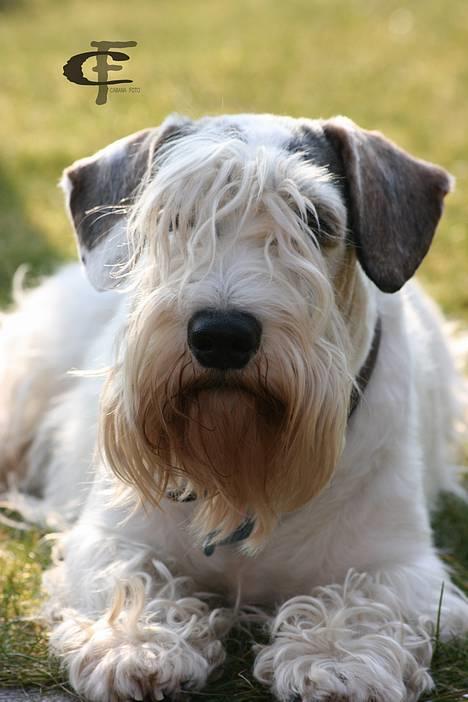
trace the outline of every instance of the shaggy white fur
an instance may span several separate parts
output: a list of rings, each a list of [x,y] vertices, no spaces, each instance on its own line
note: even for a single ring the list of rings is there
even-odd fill
[[[439,168],[414,160],[383,139],[343,120],[316,123],[264,116],[212,118],[195,123],[173,117],[159,129],[133,136],[66,171],[65,188],[83,259],[94,285],[118,290],[96,293],[76,265],[67,266],[36,289],[18,294],[17,308],[2,317],[0,343],[0,475],[7,498],[29,519],[63,530],[54,567],[45,576],[52,649],[66,664],[73,688],[95,702],[172,698],[204,685],[209,674],[224,661],[223,636],[251,605],[260,605],[271,630],[271,643],[258,649],[254,673],[282,701],[412,702],[432,686],[429,668],[441,592],[440,635],[445,638],[468,631],[468,605],[433,548],[428,511],[442,489],[458,490],[454,454],[460,380],[447,347],[438,311],[413,282],[393,294],[384,293],[402,273],[397,257],[413,258],[407,269],[417,266],[426,250],[405,231],[417,208],[418,237],[432,236],[438,217],[430,208],[448,189],[448,178]],[[242,310],[261,322],[261,344],[252,359],[240,370],[215,371],[198,364],[187,341],[187,327],[195,312],[205,309]],[[350,392],[371,347],[378,318],[383,331],[375,368],[355,412],[348,418]],[[246,519],[251,519],[252,533],[235,544],[220,544]],[[373,149],[369,169],[376,168],[373,194],[367,203],[366,149]],[[375,240],[370,248],[360,208],[374,214]],[[394,245],[394,258],[377,260],[379,247]],[[216,548],[210,557],[201,547],[208,536]],[[380,212],[391,205],[392,219],[378,223]],[[414,194],[408,202],[397,192],[400,186]],[[341,159],[340,174],[331,167]]]

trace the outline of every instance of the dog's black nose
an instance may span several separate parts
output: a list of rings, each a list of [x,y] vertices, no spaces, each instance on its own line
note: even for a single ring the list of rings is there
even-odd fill
[[[220,311],[208,309],[196,312],[188,323],[188,344],[197,361],[204,367],[226,370],[243,368],[257,351],[260,343],[261,333],[261,325],[255,317],[248,313],[235,310],[228,310]]]

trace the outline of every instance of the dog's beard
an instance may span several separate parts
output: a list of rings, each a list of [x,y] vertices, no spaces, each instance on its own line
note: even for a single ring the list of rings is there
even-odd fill
[[[179,487],[193,490],[200,500],[194,525],[202,536],[215,531],[217,538],[223,538],[233,531],[248,517],[263,515],[263,521],[258,526],[263,529],[274,519],[277,497],[274,493],[274,474],[277,469],[278,460],[285,452],[277,438],[286,436],[287,410],[283,400],[268,392],[262,382],[254,387],[249,382],[222,379],[218,380],[207,374],[207,378],[199,379],[185,387],[166,405],[164,429],[159,424],[155,442],[151,440],[151,431],[146,430],[146,434],[159,457],[165,453],[166,465],[170,459],[180,472]],[[157,426],[157,419],[150,411],[145,423],[152,427]],[[156,442],[162,440],[165,445],[163,452]]]
[[[170,369],[163,382],[156,369],[148,364],[151,349],[127,349],[127,358],[132,360],[115,369],[109,378],[103,397],[101,443],[107,462],[122,480],[133,485],[144,500],[157,504],[172,490],[183,496],[193,492],[197,495],[192,526],[200,539],[215,534],[215,541],[226,537],[248,518],[254,519],[255,527],[250,537],[241,545],[252,552],[263,543],[282,513],[297,509],[319,493],[330,480],[343,446],[350,387],[341,351],[330,357],[330,344],[317,345],[313,360],[303,350],[285,342],[284,351],[274,363],[263,354],[244,371],[224,373],[196,369],[188,353],[184,351],[176,364],[171,357],[160,353],[155,365]]]

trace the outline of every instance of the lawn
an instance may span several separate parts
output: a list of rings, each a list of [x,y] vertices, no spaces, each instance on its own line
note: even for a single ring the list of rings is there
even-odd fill
[[[11,277],[20,263],[29,263],[32,277],[51,270],[58,262],[74,256],[74,243],[56,184],[63,167],[127,133],[159,122],[167,113],[176,111],[195,117],[208,113],[249,111],[282,113],[314,117],[345,113],[364,127],[380,129],[414,154],[441,164],[457,177],[457,191],[448,198],[445,215],[434,245],[419,275],[449,316],[468,324],[468,3],[464,0],[416,0],[404,3],[393,0],[197,0],[135,0],[131,3],[40,0],[0,0],[0,43],[2,54],[0,102],[0,302],[8,304]],[[0,685],[35,684],[51,687],[64,684],[58,668],[46,656],[46,637],[40,626],[29,618],[38,605],[40,572],[47,561],[49,548],[44,534],[0,528]],[[72,55],[91,50],[90,41],[106,39],[137,41],[122,72],[140,92],[110,93],[107,105],[95,105],[96,88],[71,84],[62,75],[62,66]],[[434,519],[436,539],[462,586],[468,589],[468,509],[454,499],[447,499]],[[200,700],[266,700],[270,697],[251,681],[246,634],[230,641],[232,665]],[[460,700],[468,690],[468,642],[438,646],[434,664],[438,689],[431,700]]]

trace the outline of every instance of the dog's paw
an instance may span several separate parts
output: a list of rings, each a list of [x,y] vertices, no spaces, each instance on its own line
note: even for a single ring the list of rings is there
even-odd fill
[[[205,683],[210,670],[210,662],[193,647],[188,645],[182,647],[166,639],[155,637],[155,641],[149,642],[119,644],[114,647],[101,647],[99,642],[86,644],[84,651],[78,653],[69,664],[70,681],[76,690],[94,702],[127,702],[131,700],[139,701],[148,699],[157,701],[178,699],[182,691],[201,688]]]
[[[273,644],[264,648],[259,655],[255,664],[255,675],[260,681],[269,686],[276,697],[283,702],[416,702],[424,691],[431,689],[432,680],[426,668],[415,663],[408,668],[408,662],[397,658],[391,645],[386,653],[380,649],[378,640],[373,653],[360,654],[358,650],[350,654],[344,653],[333,660],[324,654],[309,655],[300,639],[293,644]]]
[[[182,694],[186,700],[188,691],[203,688],[211,671],[223,662],[225,655],[221,642],[213,637],[201,647],[193,643],[179,631],[162,624],[154,624],[122,631],[103,620],[85,625],[75,619],[66,621],[59,625],[52,635],[51,642],[52,649],[66,664],[73,688],[92,702],[169,701],[179,700]]]
[[[416,702],[422,694],[432,688],[432,680],[428,672],[432,654],[431,636],[423,621],[404,622],[393,592],[371,580],[370,585],[363,575],[353,573],[343,585],[317,589],[313,596],[293,598],[284,604],[271,624],[272,641],[269,645],[258,647],[254,670],[255,677],[270,688],[280,702]]]

